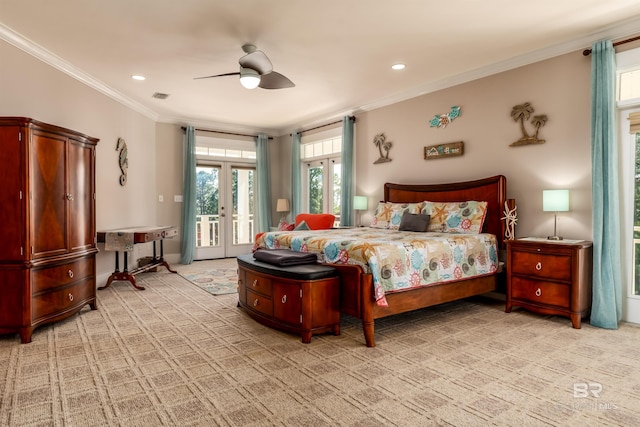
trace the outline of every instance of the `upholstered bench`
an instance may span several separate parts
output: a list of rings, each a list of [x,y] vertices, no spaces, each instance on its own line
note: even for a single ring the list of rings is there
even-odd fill
[[[238,306],[244,309],[255,320],[270,327],[301,334],[303,343],[310,343],[312,335],[331,331],[335,335],[340,335],[339,288],[339,278],[336,269],[329,266],[318,264],[308,264],[282,267],[255,260],[252,254],[237,256],[238,270],[238,291],[239,297]]]

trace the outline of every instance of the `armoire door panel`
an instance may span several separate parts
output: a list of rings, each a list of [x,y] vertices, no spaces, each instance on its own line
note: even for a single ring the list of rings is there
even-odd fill
[[[0,260],[17,261],[24,259],[25,255],[24,241],[25,235],[25,205],[27,196],[24,186],[24,163],[22,159],[23,148],[21,138],[21,128],[17,126],[0,127],[0,140],[3,144],[0,148],[0,181],[2,185],[2,191],[0,191],[0,224],[12,224],[8,227],[2,227],[2,243],[0,247]]]
[[[94,148],[75,140],[71,140],[69,146],[69,181],[69,198],[68,202],[71,228],[69,230],[69,245],[71,251],[84,249],[95,246],[95,236],[94,223],[90,220],[94,215],[94,184],[92,178],[93,175],[92,170],[94,152]]]
[[[31,155],[30,159],[32,171],[31,195],[32,235],[32,258],[38,258],[67,252],[66,211],[67,206],[66,199],[67,195],[65,185],[66,147],[66,138],[51,134],[39,132],[34,132],[31,141]]]

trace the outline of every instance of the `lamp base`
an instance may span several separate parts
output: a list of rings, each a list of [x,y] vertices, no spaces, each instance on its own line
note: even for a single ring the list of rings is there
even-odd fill
[[[550,240],[554,240],[558,241],[559,240],[563,240],[563,237],[559,236],[548,236],[547,239]]]

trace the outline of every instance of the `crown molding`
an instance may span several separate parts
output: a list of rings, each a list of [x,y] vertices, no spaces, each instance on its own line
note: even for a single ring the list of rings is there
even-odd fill
[[[255,134],[263,133],[271,137],[279,137],[278,129],[261,128],[239,125],[235,125],[228,123],[219,122],[208,120],[199,120],[185,117],[171,116],[160,116],[155,122],[184,126],[190,125],[198,128],[209,129],[224,132]]]
[[[157,122],[180,124],[186,123],[203,127],[210,127],[230,132],[265,133],[280,136],[286,135],[297,129],[308,127],[344,116],[373,110],[437,91],[551,58],[573,52],[581,54],[582,50],[591,46],[594,42],[607,39],[614,40],[631,36],[640,33],[640,18],[634,17],[594,32],[583,37],[527,53],[493,64],[423,85],[385,97],[370,103],[337,112],[329,113],[319,118],[312,119],[293,128],[263,129],[206,121],[197,122],[191,119],[179,117],[162,117],[156,112],[120,93],[20,34],[0,23],[0,39],[1,39],[107,96]]]
[[[608,39],[613,40],[625,38],[640,33],[640,18],[634,17],[580,38],[523,54],[506,60],[437,81],[413,88],[359,107],[359,111],[370,111],[423,95],[472,81],[562,55],[574,52],[581,55],[583,50],[592,46],[595,42]]]
[[[156,112],[151,110],[145,106],[129,98],[86,73],[34,42],[0,23],[0,38],[8,43],[77,80],[133,110],[138,112],[151,119],[157,121],[159,116]]]

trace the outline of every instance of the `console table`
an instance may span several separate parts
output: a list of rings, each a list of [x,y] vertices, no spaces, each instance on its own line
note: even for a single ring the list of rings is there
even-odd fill
[[[97,232],[97,241],[101,243],[105,243],[105,250],[110,251],[115,251],[115,270],[110,276],[105,286],[98,287],[99,290],[105,289],[109,287],[113,281],[129,281],[137,290],[144,290],[145,288],[137,285],[134,276],[160,266],[164,266],[170,273],[176,273],[163,258],[163,239],[167,238],[171,238],[177,235],[177,227],[173,226],[140,226]],[[128,271],[128,252],[132,252],[134,244],[144,243],[153,242],[153,257],[151,262],[144,266],[136,268],[132,271]],[[120,272],[120,252],[123,252],[123,270]],[[157,252],[156,243],[159,241],[160,247],[160,253],[157,257]]]

